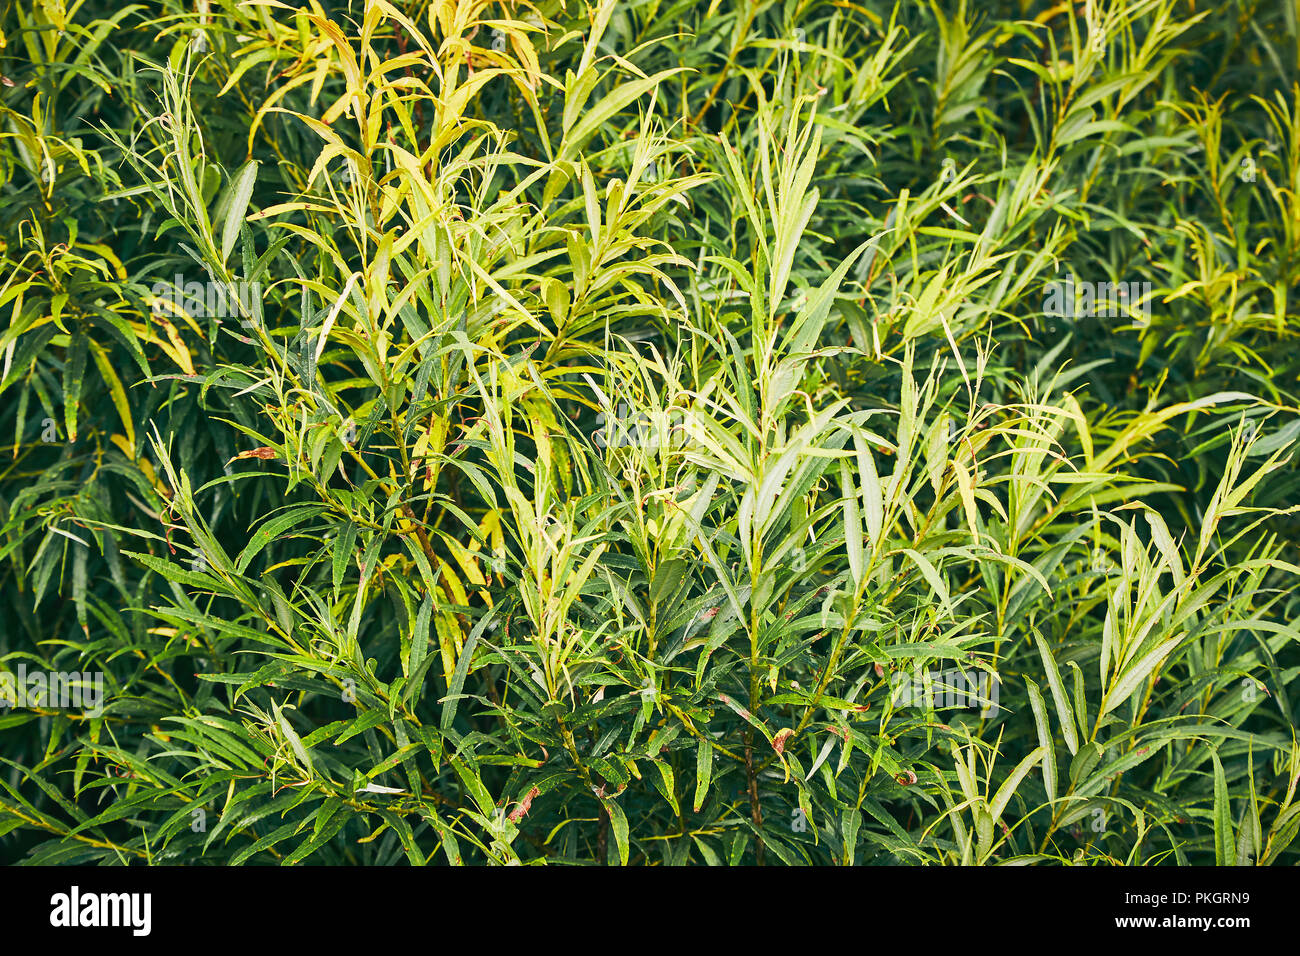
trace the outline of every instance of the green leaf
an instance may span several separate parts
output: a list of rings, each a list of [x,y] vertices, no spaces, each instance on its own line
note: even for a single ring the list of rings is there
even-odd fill
[[[64,368],[64,377],[63,381],[65,424],[69,441],[76,442],[78,434],[78,419],[80,403],[88,356],[88,338],[82,334],[74,334],[72,338]]]
[[[227,189],[229,196],[220,201],[225,210],[225,218],[222,230],[220,261],[224,265],[233,250],[238,238],[247,210],[257,176],[259,161],[250,159],[237,171]]]
[[[1038,685],[1027,677],[1025,679],[1036,726],[1039,743],[1043,754],[1043,773],[1047,799],[1050,803],[1056,799],[1057,791],[1057,773],[1055,757],[1054,741],[1048,723],[1045,704]]]
[[[1235,841],[1230,809],[1228,790],[1224,770],[1217,754],[1212,752],[1211,756],[1213,765],[1215,861],[1217,866],[1227,866],[1235,863]]]
[[[713,746],[710,741],[702,739],[698,745],[696,767],[696,784],[693,805],[693,809],[697,812],[701,809],[707,794],[711,778],[713,757]]]
[[[1043,664],[1065,741],[1072,756],[1079,752],[1079,741],[1075,725],[1075,718],[1067,698],[1060,674],[1053,656],[1041,634],[1035,630],[1034,635],[1036,645]]]
[[[621,865],[625,867],[628,863],[630,846],[629,841],[629,825],[625,814],[618,802],[612,799],[606,799],[602,802],[608,812]]]

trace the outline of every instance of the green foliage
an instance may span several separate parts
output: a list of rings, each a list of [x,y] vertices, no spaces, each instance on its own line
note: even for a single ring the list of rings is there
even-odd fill
[[[1252,864],[1298,863],[1297,643],[1300,227],[1300,120],[1296,1],[1192,4],[1170,0],[735,3],[200,0],[199,4],[3,0],[0,24],[0,437],[2,669],[104,675],[102,708],[31,699],[0,711],[0,859],[33,863]]]

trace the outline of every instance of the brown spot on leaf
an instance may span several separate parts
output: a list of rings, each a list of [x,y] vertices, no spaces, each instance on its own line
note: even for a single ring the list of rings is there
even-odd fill
[[[507,816],[511,822],[517,823],[528,813],[534,798],[540,795],[540,790],[533,786],[512,812]]]
[[[277,457],[275,449],[263,446],[255,449],[243,451],[237,454],[232,461],[256,458],[263,460],[272,461]]]

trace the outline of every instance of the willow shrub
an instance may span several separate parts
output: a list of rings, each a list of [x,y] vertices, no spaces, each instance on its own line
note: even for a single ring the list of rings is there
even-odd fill
[[[7,0],[0,23],[0,258],[3,603],[0,844],[5,860],[45,863],[1260,863],[1296,864],[1296,550],[1300,130],[1295,3],[1082,2],[614,3],[383,0],[343,3]]]

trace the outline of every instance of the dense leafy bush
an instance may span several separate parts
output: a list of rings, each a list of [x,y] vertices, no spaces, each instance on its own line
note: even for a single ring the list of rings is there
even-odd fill
[[[1300,125],[1295,2],[1150,0],[935,2],[389,2],[5,0],[0,41],[0,289],[4,662],[10,705],[0,712],[0,859],[37,862],[270,863],[1296,863],[1297,496]],[[41,695],[32,675],[82,693]]]

